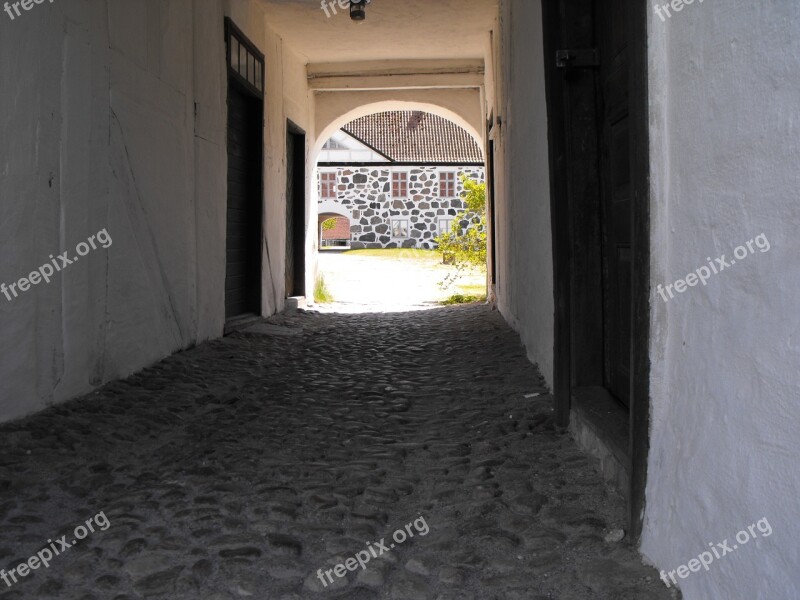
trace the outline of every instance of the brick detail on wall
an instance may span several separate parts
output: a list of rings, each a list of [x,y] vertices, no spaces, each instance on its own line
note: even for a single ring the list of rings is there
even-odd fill
[[[332,229],[323,231],[322,234],[324,240],[346,240],[350,239],[350,220],[345,217],[321,217],[322,222],[328,218],[334,218],[336,221],[336,226]]]

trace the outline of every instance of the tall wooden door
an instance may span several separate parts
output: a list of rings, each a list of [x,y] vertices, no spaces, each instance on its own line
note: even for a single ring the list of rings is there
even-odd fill
[[[305,134],[298,128],[290,123],[287,129],[287,179],[286,202],[286,257],[285,274],[286,296],[305,296],[305,235],[306,229],[305,204]]]
[[[228,319],[261,313],[262,247],[263,133],[263,57],[230,21],[226,19],[226,37],[228,49],[228,176],[225,301],[225,314]]]
[[[634,0],[543,0],[551,180],[551,206],[553,230],[555,303],[554,390],[557,423],[568,427],[573,408],[591,421],[596,415],[596,432],[611,448],[626,444],[629,473],[629,522],[634,540],[641,532],[645,495],[649,437],[649,262],[649,170],[647,70],[647,4]],[[627,428],[627,441],[619,434]]]
[[[556,312],[557,395],[568,399],[561,403],[560,424],[568,422],[569,399],[574,388],[603,388],[628,408],[631,403],[631,380],[634,258],[633,227],[635,210],[633,177],[636,154],[646,154],[646,147],[636,150],[632,141],[632,103],[634,95],[631,35],[635,0],[549,0],[544,4],[547,27],[547,48],[553,61],[548,73],[548,108],[551,127],[551,151],[555,259],[554,268],[557,301]]]
[[[605,370],[606,387],[626,406],[630,405],[633,259],[632,248],[632,225],[633,219],[631,135],[629,100],[631,96],[628,21],[631,13],[630,0],[608,0],[596,3],[596,18],[600,64],[598,72],[600,132],[601,223],[604,320]]]

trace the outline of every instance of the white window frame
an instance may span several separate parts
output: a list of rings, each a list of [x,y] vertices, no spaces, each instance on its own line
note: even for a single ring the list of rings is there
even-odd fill
[[[452,230],[452,225],[457,219],[453,216],[449,217],[439,217],[437,221],[437,225],[440,235],[443,234],[448,233]],[[448,226],[445,228],[441,227],[443,222],[448,222]]]
[[[411,222],[409,217],[392,217],[390,221],[390,234],[393,239],[409,239],[411,231]],[[399,221],[406,221],[406,236],[395,236],[395,222]]]

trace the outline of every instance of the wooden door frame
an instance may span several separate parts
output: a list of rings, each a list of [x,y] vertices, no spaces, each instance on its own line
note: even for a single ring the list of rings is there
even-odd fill
[[[293,188],[295,195],[292,199],[293,204],[292,211],[297,207],[296,196],[298,189],[302,195],[302,225],[299,229],[301,236],[303,250],[300,263],[302,267],[302,276],[299,280],[297,276],[298,263],[296,255],[293,263],[295,271],[293,275],[295,288],[300,283],[300,289],[294,289],[294,296],[303,296],[307,294],[305,277],[306,273],[306,252],[305,241],[307,233],[308,219],[306,184],[306,150],[307,136],[306,131],[288,118],[286,130],[287,140],[289,135],[303,136],[302,158],[294,163],[294,181]],[[293,235],[295,248],[298,242],[294,235],[298,230],[298,225],[293,217],[295,228]],[[299,165],[301,178],[299,177],[297,169]],[[287,210],[289,210],[289,198],[287,198]],[[292,158],[287,155],[287,163]],[[297,147],[294,152],[297,153]]]
[[[647,44],[647,4],[635,0],[632,4],[630,50],[631,86],[630,107],[632,158],[631,164],[633,209],[632,233],[633,259],[631,343],[631,376],[628,450],[630,483],[628,494],[628,521],[631,539],[638,540],[641,534],[644,514],[649,444],[650,398],[649,388],[650,366],[650,228],[649,223],[650,205]],[[564,26],[557,0],[544,0],[542,4],[550,166],[555,321],[554,326],[554,377],[553,386],[557,424],[565,428],[569,426],[572,395],[572,363],[574,349],[572,343],[572,247],[573,237],[571,218],[576,192],[570,188],[569,142],[566,124],[570,116],[564,106],[565,89],[563,72],[556,68],[556,51],[571,48],[563,44]],[[593,11],[593,3],[586,3]]]
[[[496,179],[495,170],[495,143],[492,133],[492,125],[494,118],[493,113],[487,126],[487,131],[491,133],[487,136],[486,149],[486,158],[485,165],[487,197],[487,211],[489,214],[489,237],[488,260],[489,266],[488,281],[489,289],[492,294],[496,293],[495,289],[497,281],[497,255],[496,250],[497,246],[496,209],[496,190],[495,183]]]
[[[265,187],[265,178],[264,162],[265,152],[264,141],[266,84],[265,56],[233,21],[230,17],[224,17],[224,30],[226,77],[226,162],[228,157],[227,138],[230,126],[230,116],[227,112],[230,105],[231,88],[237,87],[242,93],[250,96],[258,101],[261,132],[259,148],[260,150],[258,175],[259,219],[260,240],[262,249],[258,256],[260,274],[258,288],[258,315],[263,314],[263,304],[264,300],[263,287],[265,273],[264,246],[268,250],[268,246],[264,242],[264,219],[266,214],[264,193]],[[260,90],[234,70],[231,64],[231,40],[232,36],[259,60],[259,64],[262,89]],[[229,199],[229,191],[226,187],[226,212]],[[229,322],[237,321],[239,317],[225,318]],[[226,312],[228,307],[223,307]]]

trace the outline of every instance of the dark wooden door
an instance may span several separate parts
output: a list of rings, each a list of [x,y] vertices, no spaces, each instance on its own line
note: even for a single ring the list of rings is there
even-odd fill
[[[633,163],[636,153],[631,138],[632,63],[630,33],[635,6],[634,0],[550,0],[543,5],[546,22],[546,47],[548,51],[548,105],[550,128],[554,237],[558,379],[555,384],[559,397],[569,397],[573,387],[603,387],[629,408],[630,404],[633,280]],[[563,401],[559,415],[561,424],[568,420],[568,401]],[[647,153],[644,146],[637,153]]]
[[[301,296],[305,295],[305,141],[305,135],[296,127],[290,124],[287,130],[287,180],[286,203],[286,257],[285,274],[286,296]]]
[[[609,392],[628,409],[629,523],[633,540],[640,536],[644,511],[649,437],[649,320],[650,316],[649,181],[647,65],[647,38],[648,4],[632,0],[544,0],[542,4],[544,25],[553,236],[555,304],[554,389],[557,423],[568,427],[572,409],[579,410],[587,404],[572,402],[578,395],[592,403],[607,401]],[[619,429],[604,430],[608,422],[595,420],[599,437],[612,444],[620,441]]]
[[[260,314],[261,309],[262,159],[263,101],[252,94],[245,86],[235,79],[230,79],[228,94],[228,185],[225,308],[226,319],[252,314]]]
[[[628,21],[631,14],[631,0],[609,0],[597,3],[596,12],[600,66],[598,71],[600,131],[601,231],[603,250],[603,301],[604,305],[605,385],[627,407],[630,403],[631,361],[632,285],[633,265],[632,242],[632,224],[633,220],[631,134],[629,99],[631,95]]]

